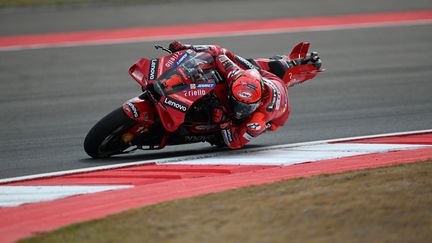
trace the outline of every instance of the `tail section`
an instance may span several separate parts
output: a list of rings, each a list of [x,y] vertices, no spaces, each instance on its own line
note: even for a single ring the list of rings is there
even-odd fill
[[[310,63],[308,64],[303,64],[289,68],[285,73],[283,77],[283,80],[289,88],[290,87],[302,83],[307,80],[311,79],[317,75],[317,73],[324,71],[324,69],[320,69],[319,66]],[[301,42],[296,45],[292,50],[289,56],[289,60],[294,60],[303,59],[302,63],[306,59],[310,59],[311,57],[308,53],[310,43],[306,42]]]
[[[325,70],[318,69],[312,64],[306,64],[304,65],[296,66],[289,69],[285,74],[283,78],[283,80],[289,88],[290,87],[302,83],[307,80],[311,79],[317,75],[320,71],[321,72]]]
[[[254,59],[254,62],[258,67],[275,75],[282,79],[287,86],[290,87],[303,82],[316,76],[318,72],[322,72],[325,70],[320,68],[321,66],[321,62],[319,58],[317,53],[308,53],[310,45],[310,43],[306,42],[300,42],[294,47],[289,55],[285,55],[268,58],[262,58]]]
[[[293,48],[289,57],[290,60],[301,59],[305,58],[307,54],[309,49],[310,43],[306,42],[302,42],[300,43],[299,43]]]

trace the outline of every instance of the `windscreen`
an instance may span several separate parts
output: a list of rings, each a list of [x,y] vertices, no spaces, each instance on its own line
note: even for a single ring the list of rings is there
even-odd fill
[[[173,67],[158,78],[155,83],[155,90],[162,96],[164,96],[189,89],[193,86],[200,85],[211,87],[214,87],[216,83],[220,81],[220,78],[214,70],[214,59],[210,54],[202,52],[203,53],[187,52],[186,51],[185,58],[180,58],[178,62]]]

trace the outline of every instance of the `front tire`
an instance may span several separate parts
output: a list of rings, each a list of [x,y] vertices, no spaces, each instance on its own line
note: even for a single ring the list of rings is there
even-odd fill
[[[115,154],[120,154],[130,146],[122,141],[122,135],[137,123],[126,115],[121,107],[120,107],[107,115],[94,125],[87,135],[84,142],[84,149],[88,155],[94,158],[105,158]]]

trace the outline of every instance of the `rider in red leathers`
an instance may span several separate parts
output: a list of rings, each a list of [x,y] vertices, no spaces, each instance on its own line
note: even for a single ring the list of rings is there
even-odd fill
[[[207,52],[214,57],[217,69],[227,83],[228,99],[225,99],[227,104],[219,108],[213,109],[213,122],[219,124],[221,129],[223,140],[228,147],[234,149],[241,148],[253,138],[258,136],[268,129],[272,131],[285,124],[288,119],[290,112],[290,108],[288,98],[288,85],[292,87],[293,83],[287,84],[282,80],[289,74],[289,68],[309,63],[312,63],[316,70],[320,69],[321,61],[317,53],[313,52],[308,57],[303,59],[291,60],[284,56],[270,58],[250,59],[246,59],[234,54],[228,50],[216,45],[185,45],[177,41],[173,41],[169,47],[170,51],[174,52],[186,49],[192,49],[198,52]],[[300,83],[315,76],[316,75],[310,75],[300,80],[293,80],[295,84]]]

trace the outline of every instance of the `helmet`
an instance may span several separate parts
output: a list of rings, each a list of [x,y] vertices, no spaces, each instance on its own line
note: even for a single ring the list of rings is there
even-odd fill
[[[254,69],[250,69],[244,71],[237,75],[235,79],[231,84],[229,98],[230,107],[233,112],[236,119],[242,119],[252,114],[258,107],[260,103],[262,98],[263,90],[262,78],[258,71]]]

